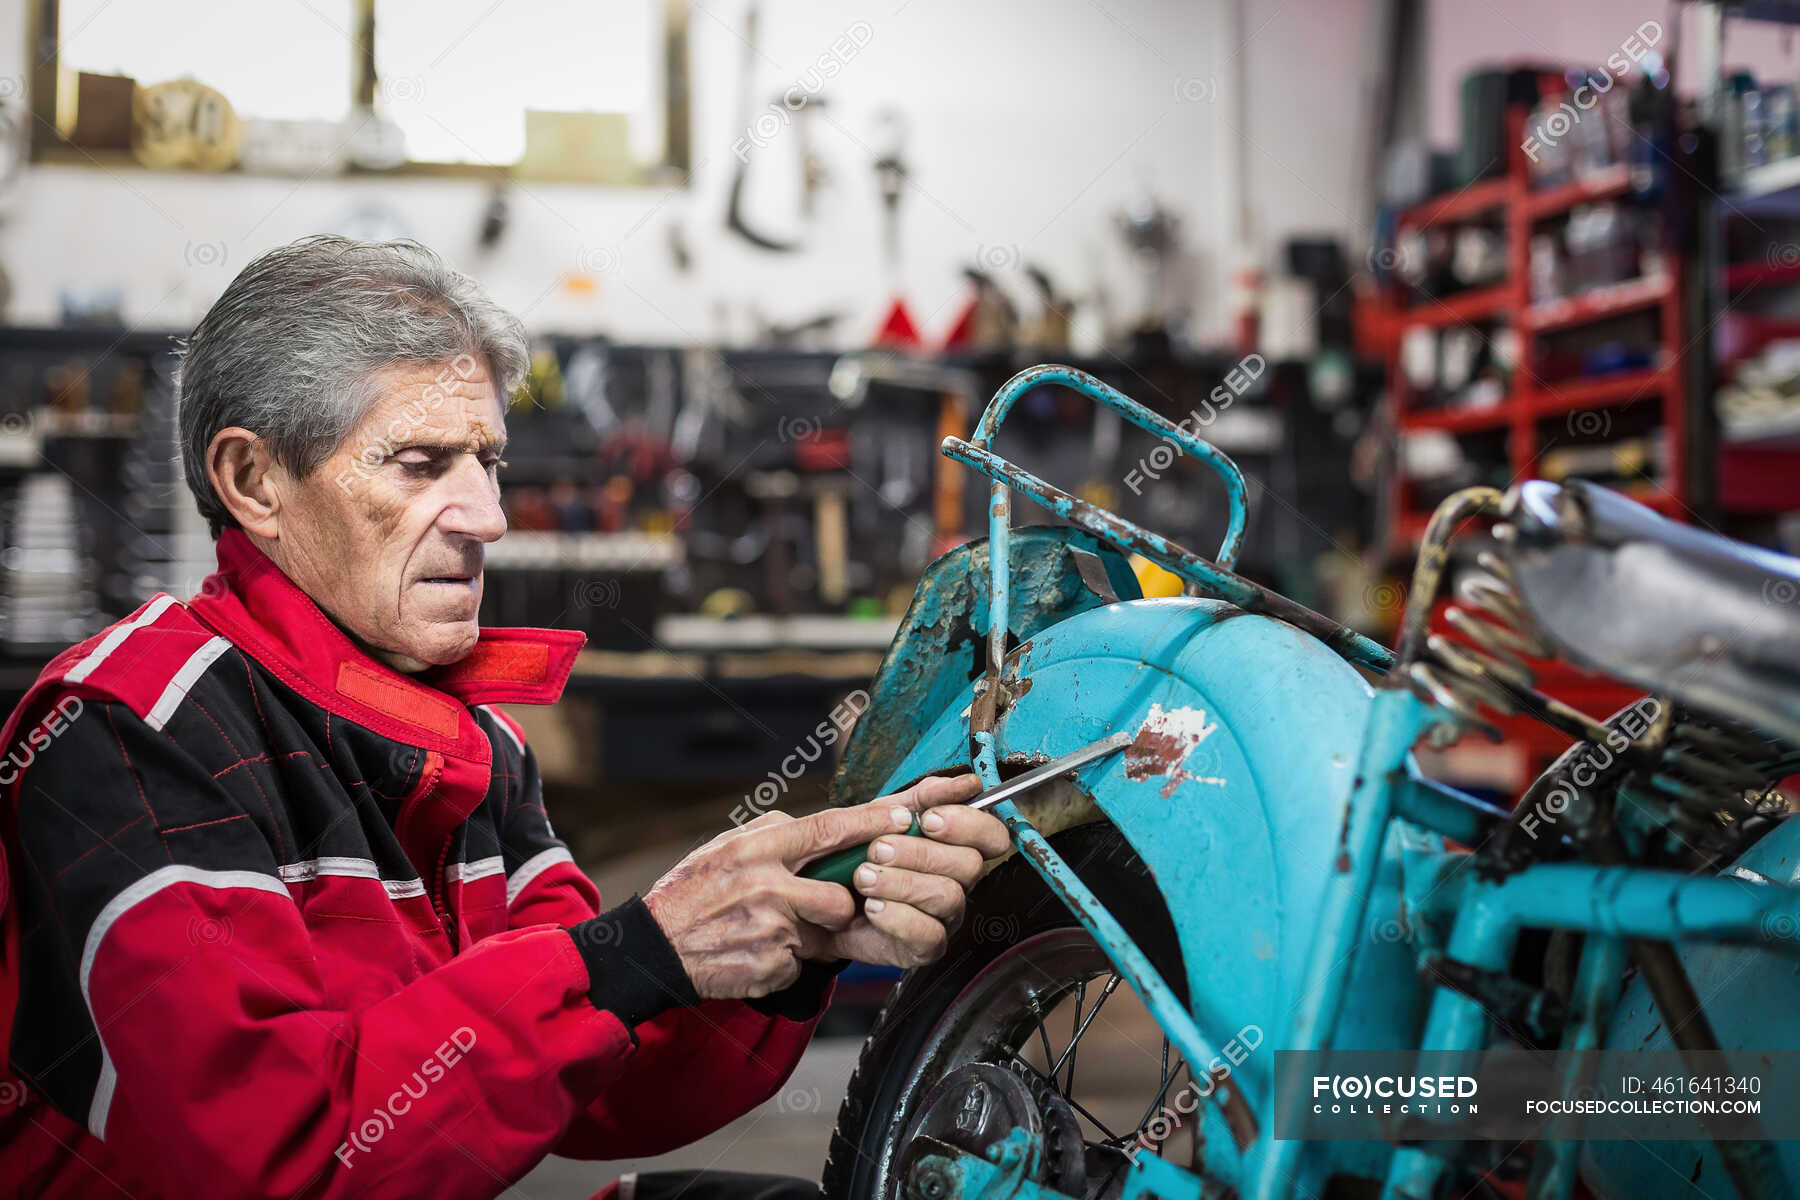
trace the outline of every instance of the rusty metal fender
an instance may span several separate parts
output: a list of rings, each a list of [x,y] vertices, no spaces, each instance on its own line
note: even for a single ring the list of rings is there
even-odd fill
[[[1342,837],[1372,691],[1355,669],[1321,641],[1281,621],[1209,599],[1174,597],[1137,600],[1088,609],[1038,632],[1009,654],[1002,677],[1010,700],[996,716],[1001,762],[1021,766],[1062,754],[1117,730],[1135,734],[1126,752],[1081,770],[1078,789],[1063,789],[1022,810],[1028,817],[1048,816],[1053,828],[1102,815],[1117,827],[1151,872],[1176,924],[1195,1021],[1219,1045],[1252,1025],[1274,1040],[1299,995],[1327,877],[1345,867]],[[1381,997],[1380,1004],[1347,1006],[1337,1044],[1376,1050],[1414,1045],[1425,1015],[1400,899],[1401,853],[1418,832],[1396,822],[1386,845],[1349,992]],[[924,728],[879,786],[878,795],[923,776],[966,764],[974,684],[967,684],[935,711],[911,714]],[[1268,1053],[1239,1067],[1237,1078],[1259,1112],[1267,1109],[1274,1056]],[[1207,1129],[1208,1146],[1230,1146],[1229,1132]]]
[[[924,571],[906,615],[869,690],[870,700],[853,730],[832,783],[831,803],[842,806],[872,800],[924,731],[921,720],[930,720],[986,670],[990,606],[987,538],[963,544],[939,557]],[[1009,557],[1015,586],[1011,592],[1008,643],[1014,645],[1079,612],[1142,595],[1125,556],[1088,533],[1068,527],[1032,526],[1013,531]]]

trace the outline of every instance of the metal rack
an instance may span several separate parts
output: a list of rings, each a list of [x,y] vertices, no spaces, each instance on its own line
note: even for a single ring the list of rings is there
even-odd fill
[[[1704,287],[1695,298],[1697,327],[1710,332],[1718,375],[1728,377],[1744,359],[1776,341],[1800,340],[1800,318],[1746,313],[1733,307],[1735,301],[1800,283],[1800,267],[1783,262],[1731,262],[1727,253],[1727,223],[1741,219],[1800,220],[1800,154],[1740,169],[1728,177],[1723,172],[1698,191],[1700,250]],[[1718,461],[1716,500],[1722,514],[1776,514],[1800,508],[1800,409],[1792,417],[1723,431],[1716,420],[1710,426]],[[1728,19],[1793,26],[1800,25],[1800,5],[1762,0],[1743,4],[1703,0],[1695,4],[1701,80],[1699,111],[1705,140],[1716,145],[1723,136],[1725,107],[1730,101],[1725,78],[1724,39]]]
[[[1532,303],[1529,281],[1530,241],[1538,224],[1566,216],[1575,206],[1627,197],[1631,186],[1625,166],[1613,167],[1563,185],[1533,190],[1521,148],[1525,114],[1516,108],[1508,116],[1511,149],[1505,174],[1411,208],[1398,217],[1401,230],[1500,218],[1506,233],[1508,276],[1502,283],[1417,303],[1404,311],[1399,327],[1443,328],[1480,323],[1508,322],[1519,337],[1519,353],[1510,388],[1498,403],[1473,407],[1421,407],[1406,380],[1398,337],[1390,356],[1390,420],[1399,437],[1425,432],[1504,436],[1507,467],[1515,479],[1531,474],[1550,442],[1541,432],[1544,420],[1624,408],[1647,402],[1658,405],[1658,423],[1672,433],[1666,474],[1656,487],[1636,489],[1632,497],[1670,515],[1681,515],[1695,503],[1697,489],[1686,458],[1690,391],[1684,369],[1683,271],[1676,255],[1670,254],[1663,275],[1610,285],[1551,302]],[[1539,339],[1647,311],[1655,315],[1657,359],[1650,367],[1553,381],[1541,377]],[[1430,506],[1417,501],[1397,469],[1390,485],[1389,549],[1398,556],[1417,546],[1430,516]]]

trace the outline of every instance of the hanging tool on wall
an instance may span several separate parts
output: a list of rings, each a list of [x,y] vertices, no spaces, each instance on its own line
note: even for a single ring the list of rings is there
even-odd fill
[[[1147,190],[1137,196],[1115,216],[1115,226],[1136,257],[1140,269],[1143,300],[1133,327],[1134,332],[1167,336],[1181,321],[1183,313],[1177,287],[1177,266],[1181,251],[1181,218]]]
[[[877,156],[873,164],[883,208],[883,255],[893,297],[874,338],[876,345],[905,348],[922,348],[922,338],[905,302],[900,282],[900,246],[899,203],[911,172],[902,155],[907,130],[904,119],[898,109],[888,108],[877,114]]]
[[[758,54],[759,10],[754,4],[746,11],[740,84],[739,116],[741,133],[733,148],[737,161],[730,184],[726,222],[727,228],[753,245],[772,252],[791,253],[803,248],[804,238],[779,239],[752,227],[745,214],[750,161],[767,147],[768,138],[759,131],[765,117],[777,122],[775,131],[792,125],[800,168],[799,212],[802,230],[810,226],[816,214],[816,197],[827,179],[824,164],[813,149],[808,111],[825,103],[824,97],[814,94],[804,95],[797,106],[788,102],[794,88],[778,94],[764,110],[754,109],[756,61]]]

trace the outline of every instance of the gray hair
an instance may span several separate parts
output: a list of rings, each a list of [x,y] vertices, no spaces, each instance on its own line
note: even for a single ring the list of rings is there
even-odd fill
[[[375,243],[318,234],[259,255],[238,274],[182,345],[176,380],[178,435],[185,479],[214,537],[237,524],[216,494],[206,471],[206,450],[218,430],[240,425],[268,442],[276,462],[300,477],[316,469],[350,434],[376,398],[377,375],[386,368],[408,363],[439,365],[469,354],[485,360],[503,405],[525,380],[530,353],[523,322],[494,303],[473,279],[449,267],[435,252],[412,241]]]

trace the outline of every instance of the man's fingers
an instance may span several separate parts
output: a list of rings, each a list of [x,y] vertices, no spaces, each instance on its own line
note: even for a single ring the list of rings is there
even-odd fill
[[[881,834],[903,832],[910,827],[914,815],[910,810],[895,803],[892,798],[885,798],[864,805],[826,810],[759,832],[754,836],[769,838],[779,857],[791,871],[827,853],[868,843]]]
[[[990,812],[952,806],[946,806],[925,813],[921,818],[921,825],[926,837],[936,842],[948,845],[972,847],[985,859],[999,858],[1011,848],[1011,839],[1004,823]]]
[[[917,908],[901,902],[876,899],[865,900],[864,916],[872,927],[892,942],[900,960],[895,965],[910,967],[930,962],[941,956],[948,940],[948,931],[943,923]]]
[[[922,837],[885,835],[871,844],[868,855],[869,861],[879,865],[891,865],[911,871],[948,877],[965,888],[972,887],[979,878],[983,868],[983,855],[974,847],[940,844]]]
[[[982,791],[980,777],[971,773],[953,777],[928,776],[911,786],[891,796],[878,799],[875,803],[888,802],[899,803],[914,811],[920,811],[945,804],[962,803],[972,799]]]
[[[965,903],[965,892],[954,879],[941,874],[925,874],[897,867],[866,863],[857,869],[853,881],[857,891],[867,897],[901,902],[910,905],[947,924],[954,924],[961,919]]]
[[[849,926],[856,916],[856,905],[853,895],[838,884],[795,877],[790,887],[790,901],[793,912],[802,922],[827,930],[841,930]]]
[[[921,965],[941,957],[949,936],[944,923],[903,902],[871,898],[865,902],[865,913],[846,930],[830,936],[830,954],[873,964],[907,968]]]

